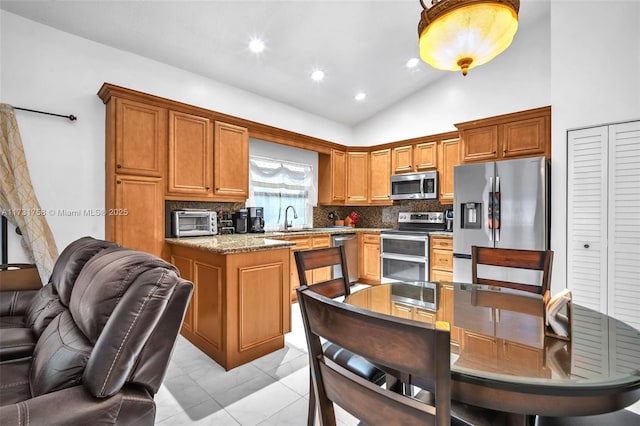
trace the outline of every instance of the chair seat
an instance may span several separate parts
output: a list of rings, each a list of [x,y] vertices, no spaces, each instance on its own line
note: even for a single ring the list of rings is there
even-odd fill
[[[623,409],[615,412],[600,415],[588,416],[562,417],[549,417],[539,416],[536,421],[536,426],[600,426],[604,425],[627,426],[635,426],[640,425],[640,416],[628,410]]]
[[[385,381],[386,376],[384,371],[381,370],[366,359],[351,352],[331,342],[328,341],[323,344],[323,351],[326,357],[330,359],[339,365],[377,385],[382,385]]]
[[[0,361],[30,357],[32,354],[36,343],[36,339],[31,329],[29,328],[2,328],[0,331],[0,341],[3,343],[0,346]]]
[[[0,364],[0,376],[2,380],[0,384],[0,407],[28,400],[31,396],[29,381],[29,374],[31,366],[31,359],[27,360],[19,360]]]

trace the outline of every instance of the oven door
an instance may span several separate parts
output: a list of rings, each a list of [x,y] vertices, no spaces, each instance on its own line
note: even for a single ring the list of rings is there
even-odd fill
[[[410,282],[415,281],[428,281],[428,259],[425,257],[417,257],[392,254],[381,254],[381,265],[382,273],[381,282],[386,283],[400,281]]]
[[[427,235],[412,235],[390,234],[381,234],[381,253],[384,255],[398,255],[424,258],[428,258],[429,245],[428,244],[429,239]]]

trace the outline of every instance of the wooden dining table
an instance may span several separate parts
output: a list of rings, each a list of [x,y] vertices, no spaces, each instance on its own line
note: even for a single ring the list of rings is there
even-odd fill
[[[585,416],[617,411],[640,400],[640,331],[612,317],[573,303],[571,309],[569,341],[545,334],[544,303],[540,295],[512,289],[464,283],[397,282],[365,288],[353,293],[345,299],[346,303],[380,313],[408,318],[418,321],[448,321],[451,329],[451,361],[452,399],[478,406],[511,413],[515,423],[525,423],[534,415],[557,416]]]

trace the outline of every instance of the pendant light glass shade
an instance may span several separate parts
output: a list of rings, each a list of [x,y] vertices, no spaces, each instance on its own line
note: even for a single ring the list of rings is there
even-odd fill
[[[419,26],[419,45],[421,58],[435,68],[443,70],[457,71],[461,69],[464,76],[468,70],[490,61],[507,48],[511,43],[518,27],[519,0],[436,0],[428,10],[421,1],[424,8]]]

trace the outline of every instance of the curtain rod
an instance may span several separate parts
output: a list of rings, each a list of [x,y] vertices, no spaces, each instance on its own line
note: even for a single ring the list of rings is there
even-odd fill
[[[78,119],[77,118],[74,114],[68,115],[64,115],[47,112],[30,109],[18,107],[14,107],[14,109],[19,110],[31,112],[48,115],[66,118],[70,120],[70,121],[74,121]]]

